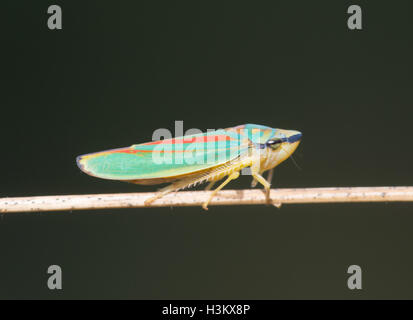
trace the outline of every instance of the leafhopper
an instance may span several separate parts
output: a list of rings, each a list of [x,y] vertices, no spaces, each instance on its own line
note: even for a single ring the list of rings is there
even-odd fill
[[[301,140],[302,135],[300,131],[292,130],[276,129],[265,126],[252,124],[247,124],[239,126],[203,133],[133,145],[129,147],[114,149],[83,155],[77,157],[77,164],[82,171],[92,176],[105,179],[118,180],[145,185],[152,185],[166,183],[171,183],[160,190],[156,195],[144,203],[149,206],[153,202],[169,193],[200,184],[210,182],[205,189],[210,190],[215,183],[225,178],[218,187],[211,192],[210,197],[202,206],[206,211],[210,201],[216,194],[220,190],[231,181],[238,178],[242,169],[249,168],[253,178],[252,187],[259,183],[264,187],[268,202],[272,175],[274,168],[289,157],[294,152]],[[269,172],[266,180],[263,176],[265,171]]]

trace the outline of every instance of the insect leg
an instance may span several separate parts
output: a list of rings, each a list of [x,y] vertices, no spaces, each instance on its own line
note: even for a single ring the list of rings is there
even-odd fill
[[[270,169],[268,172],[267,178],[267,182],[271,184],[271,183],[273,176],[274,169]]]
[[[146,200],[145,201],[145,205],[149,205],[156,200],[171,192],[172,192],[177,189],[175,185],[175,183],[173,183],[159,190],[157,194],[153,197]]]
[[[259,183],[263,185],[265,190],[268,191],[270,190],[270,185],[267,180],[266,180],[258,173],[253,173],[253,175],[254,179],[258,181]]]
[[[270,198],[270,183],[261,176],[258,172],[254,172],[253,168],[252,171],[253,178],[263,185],[265,190],[266,200],[268,204],[272,204],[278,208],[281,206],[281,203],[273,203]],[[269,176],[272,176],[271,170],[269,174]]]
[[[209,203],[219,190],[220,190],[227,184],[232,180],[237,179],[239,176],[239,171],[233,171],[224,182],[213,191],[207,201],[202,205],[203,209],[208,210],[208,205]]]
[[[209,190],[215,185],[216,181],[211,181],[205,188],[206,192],[207,191]]]
[[[170,193],[186,187],[196,181],[196,180],[195,176],[191,178],[185,179],[174,182],[167,186],[163,188],[161,188],[155,196],[146,200],[145,201],[145,205],[149,205],[156,200]]]
[[[258,182],[254,177],[253,180],[251,182],[251,186],[252,188],[256,187],[256,186]]]
[[[274,168],[272,169],[270,169],[267,176],[267,182],[271,184],[273,178]],[[271,202],[272,204],[278,208],[280,208],[282,204],[283,203],[277,202],[278,203]],[[269,198],[269,195],[268,196]]]
[[[274,169],[270,169],[268,172],[267,178],[267,182],[271,184],[271,183],[273,176]],[[251,187],[254,188],[257,184],[258,182],[254,177],[251,183]],[[261,175],[262,175],[263,172],[258,173]]]

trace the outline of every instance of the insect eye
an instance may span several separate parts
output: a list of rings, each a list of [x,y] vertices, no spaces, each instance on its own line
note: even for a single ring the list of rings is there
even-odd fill
[[[268,140],[266,143],[267,146],[273,148],[273,149],[277,149],[280,145],[282,143],[282,139],[270,139],[272,140]]]

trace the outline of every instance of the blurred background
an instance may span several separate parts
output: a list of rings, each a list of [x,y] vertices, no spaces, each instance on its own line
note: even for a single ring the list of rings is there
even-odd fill
[[[121,1],[2,1],[2,60],[0,197],[153,191],[157,188],[97,179],[84,174],[76,166],[75,157],[81,154],[150,141],[154,130],[168,127],[173,133],[175,120],[184,120],[184,129],[197,128],[203,130],[252,123],[302,131],[304,139],[294,155],[300,171],[290,159],[278,167],[274,177],[274,187],[390,186],[413,185],[411,135],[411,120],[413,115],[412,78],[412,3],[407,1],[378,2],[354,1],[216,1]],[[268,206],[211,207],[207,214],[200,208],[163,208],[41,213],[3,214],[0,219],[0,298],[160,299],[413,299],[413,208],[412,204],[378,203],[374,204],[342,204],[286,205],[279,210]],[[63,271],[63,291],[50,291],[47,287],[47,267],[58,264]],[[352,31],[347,28],[347,7],[359,4],[363,11],[363,30]],[[363,273],[363,289],[351,291],[347,286],[347,267],[354,264],[359,265]],[[47,9],[52,3],[62,7],[63,30],[49,30]],[[251,178],[245,176],[230,184],[230,188],[248,188]]]

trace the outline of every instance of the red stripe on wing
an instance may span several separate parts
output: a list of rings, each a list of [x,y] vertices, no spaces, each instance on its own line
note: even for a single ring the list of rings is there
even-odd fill
[[[227,135],[211,135],[209,136],[202,136],[190,138],[185,138],[185,137],[169,139],[156,141],[145,143],[142,145],[148,145],[167,144],[174,144],[181,143],[181,144],[209,142],[223,141],[227,141],[236,140]]]
[[[163,140],[156,141],[140,144],[143,145],[177,144],[203,143],[211,142],[228,141],[234,141],[235,139],[227,135],[211,135],[209,136],[203,136],[188,138],[183,137]],[[176,152],[194,152],[191,150],[149,150],[135,149],[129,147],[125,148],[114,149],[106,152],[110,153],[121,153],[134,154],[142,152],[142,153],[157,152],[171,153]]]

